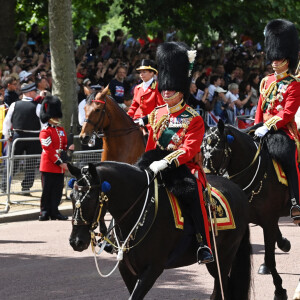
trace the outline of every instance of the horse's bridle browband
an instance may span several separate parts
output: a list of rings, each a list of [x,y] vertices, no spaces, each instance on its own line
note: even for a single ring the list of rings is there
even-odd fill
[[[107,102],[103,100],[98,100],[94,99],[90,101],[93,102],[97,102],[105,105],[101,111],[101,114],[100,119],[97,123],[93,123],[92,121],[87,118],[84,119],[84,122],[89,123],[94,126],[93,133],[94,134],[99,138],[100,137],[98,128],[103,128],[104,117],[106,112],[106,104]],[[111,129],[110,131],[111,133],[108,133],[108,131],[104,129],[102,130],[106,132],[106,134],[105,132],[106,137],[116,137],[128,134],[134,131],[139,130],[139,126],[135,124],[133,124],[135,125],[129,128]],[[111,120],[109,113],[107,113],[108,119]],[[118,134],[110,134],[113,132],[113,133],[117,132],[121,132]]]
[[[97,102],[103,104],[105,104],[104,105],[101,111],[100,119],[97,123],[93,123],[92,121],[87,118],[84,119],[84,122],[89,123],[94,126],[93,132],[97,137],[98,135],[98,129],[103,127],[104,119],[106,111],[106,101],[93,99],[92,102]]]

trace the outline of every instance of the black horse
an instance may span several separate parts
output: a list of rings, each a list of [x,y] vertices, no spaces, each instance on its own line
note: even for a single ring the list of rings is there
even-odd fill
[[[73,227],[69,242],[75,251],[82,251],[88,248],[91,239],[90,232],[92,225],[96,220],[99,210],[99,199],[103,199],[103,183],[109,183],[111,189],[105,193],[108,200],[105,205],[117,224],[116,228],[118,239],[124,241],[136,222],[144,204],[144,200],[136,201],[143,193],[143,200],[146,194],[147,182],[146,171],[128,164],[115,162],[101,162],[97,167],[91,164],[81,170],[69,164],[69,171],[78,179],[72,194],[73,208]],[[154,208],[147,204],[146,209],[148,217],[143,216],[143,225],[139,225],[139,229],[134,231],[133,237],[127,245],[131,250],[124,252],[124,258],[119,262],[119,270],[130,294],[130,299],[143,299],[164,269],[175,268],[196,263],[196,257],[197,243],[193,233],[189,229],[189,219],[185,217],[184,230],[175,228],[171,207],[163,184],[158,184],[158,210],[155,218]],[[219,256],[220,268],[225,299],[249,299],[249,294],[251,274],[251,246],[249,240],[248,213],[247,200],[245,195],[238,186],[224,178],[216,176],[208,176],[209,183],[222,192],[230,204],[236,225],[235,229],[220,231],[216,239]],[[222,299],[216,263],[214,262],[207,265],[207,269],[215,279],[214,289],[211,299]],[[149,191],[149,199],[156,198],[152,182]]]
[[[275,254],[275,245],[276,241],[279,248],[287,253],[290,249],[290,242],[282,236],[278,226],[279,217],[289,215],[290,204],[289,197],[288,188],[284,185],[278,182],[277,176],[271,159],[266,148],[252,138],[252,136],[232,126],[223,124],[223,122],[219,122],[218,127],[212,128],[207,131],[203,143],[202,148],[204,160],[203,163],[204,167],[214,174],[222,175],[227,171],[230,179],[241,187],[248,196],[249,202],[250,222],[258,225],[262,227],[264,235],[265,251],[265,263],[273,277],[273,282],[275,286],[275,299],[279,300],[287,299],[287,295],[286,291],[282,286],[282,280],[276,269]]]

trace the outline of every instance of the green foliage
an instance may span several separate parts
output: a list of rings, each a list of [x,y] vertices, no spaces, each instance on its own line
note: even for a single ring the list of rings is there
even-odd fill
[[[137,4],[133,4],[132,0],[122,0],[122,13],[124,16],[124,23],[129,27],[141,32],[145,27],[151,34],[153,29],[152,24],[159,24],[161,29],[165,31],[171,27],[176,28],[181,34],[187,42],[191,42],[196,34],[202,42],[211,39],[210,31],[218,32],[223,39],[231,39],[232,32],[236,33],[238,38],[242,34],[250,35],[254,41],[263,41],[263,30],[268,21],[275,18],[285,18],[293,22],[298,26],[298,17],[297,13],[300,8],[300,1],[296,0],[288,0],[284,1],[274,0],[267,0],[259,2],[251,0],[220,0],[216,1],[208,0],[170,0],[166,1],[156,0],[139,0]],[[158,26],[154,28],[157,30]]]
[[[111,1],[103,0],[72,0],[72,11],[74,35],[77,40],[85,37],[90,26],[100,26],[100,36],[105,35],[108,31],[112,34],[115,29],[122,28],[125,32],[130,29],[130,33],[136,36],[140,36],[146,32],[151,36],[156,36],[158,30],[162,30],[166,33],[171,28],[176,29],[180,38],[188,42],[192,42],[196,35],[203,44],[212,39],[211,32],[217,32],[224,39],[231,39],[233,31],[237,38],[242,34],[247,34],[255,41],[263,41],[263,30],[268,21],[275,18],[284,18],[294,22],[299,30],[298,15],[300,4],[300,0],[266,0],[258,2],[251,0],[220,0],[216,1],[208,0],[170,0],[166,1],[160,0],[115,0]],[[17,0],[16,13],[16,32],[23,31],[30,31],[32,23],[37,23],[44,33],[48,33],[48,1],[32,0]]]
[[[15,27],[17,34],[21,31],[30,32],[32,24],[37,23],[41,29],[42,33],[48,33],[48,1],[44,1],[22,0],[17,0],[15,12],[16,16],[15,15],[16,21]]]

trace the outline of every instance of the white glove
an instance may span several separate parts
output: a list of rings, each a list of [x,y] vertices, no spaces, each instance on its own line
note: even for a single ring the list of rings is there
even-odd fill
[[[141,118],[134,120],[134,123],[142,127],[143,125],[144,127],[144,122],[142,118]]]
[[[270,130],[264,125],[260,127],[259,127],[256,129],[254,134],[256,135],[254,136],[262,137]]]
[[[158,172],[163,170],[168,167],[168,164],[166,160],[162,159],[162,160],[152,162],[150,166],[149,167],[154,173],[155,176]]]

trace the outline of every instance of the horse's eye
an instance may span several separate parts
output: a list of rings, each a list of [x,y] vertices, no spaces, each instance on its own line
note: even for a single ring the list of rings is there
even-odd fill
[[[95,109],[95,112],[100,112],[100,109]]]

